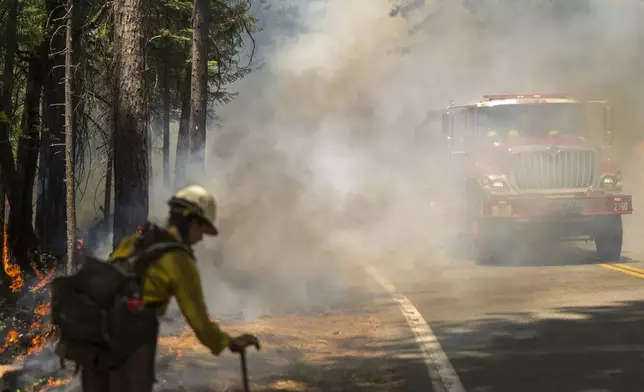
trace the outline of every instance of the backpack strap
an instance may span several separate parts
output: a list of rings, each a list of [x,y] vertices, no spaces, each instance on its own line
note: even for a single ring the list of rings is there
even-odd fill
[[[166,242],[160,242],[151,245],[136,254],[129,260],[134,270],[135,274],[141,279],[145,274],[150,265],[166,252],[175,250],[184,252],[195,258],[191,248],[185,244],[175,241],[168,241]]]
[[[193,249],[190,246],[177,240],[165,230],[148,222],[140,232],[136,239],[132,253],[127,257],[115,260],[114,266],[125,275],[134,275],[140,279],[144,276],[149,266],[166,252],[176,250],[186,252],[194,259]]]

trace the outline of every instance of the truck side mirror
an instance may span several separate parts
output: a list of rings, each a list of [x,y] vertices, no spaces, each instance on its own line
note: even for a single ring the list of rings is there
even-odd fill
[[[451,136],[451,116],[449,112],[446,112],[442,114],[442,132],[444,136],[449,137]]]
[[[614,127],[613,120],[613,110],[608,104],[604,108],[604,145],[608,147],[612,145],[614,140],[613,125]]]

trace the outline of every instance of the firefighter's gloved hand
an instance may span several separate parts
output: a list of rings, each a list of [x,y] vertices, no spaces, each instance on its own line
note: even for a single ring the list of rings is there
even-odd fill
[[[244,334],[234,338],[229,341],[228,347],[232,352],[236,353],[240,353],[250,346],[255,346],[256,350],[260,350],[260,344],[258,339],[256,336],[248,334]]]

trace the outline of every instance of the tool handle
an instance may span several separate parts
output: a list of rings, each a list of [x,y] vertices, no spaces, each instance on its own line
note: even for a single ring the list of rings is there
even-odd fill
[[[245,349],[240,352],[241,364],[243,381],[244,389],[245,392],[250,392],[249,382],[248,377],[247,370],[246,355],[246,351]]]

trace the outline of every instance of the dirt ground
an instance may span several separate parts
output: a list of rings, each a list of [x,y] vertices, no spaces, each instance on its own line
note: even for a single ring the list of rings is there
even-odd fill
[[[252,348],[248,353],[248,369],[252,391],[404,391],[411,378],[425,376],[410,335],[405,335],[406,327],[398,309],[388,297],[370,287],[357,285],[345,303],[341,301],[320,311],[261,318],[249,323],[223,323],[222,327],[231,334],[252,333],[260,338],[262,349],[258,352]],[[243,391],[239,357],[228,352],[214,358],[198,341],[192,332],[187,331],[177,336],[162,338],[160,342],[158,368],[159,391]]]

